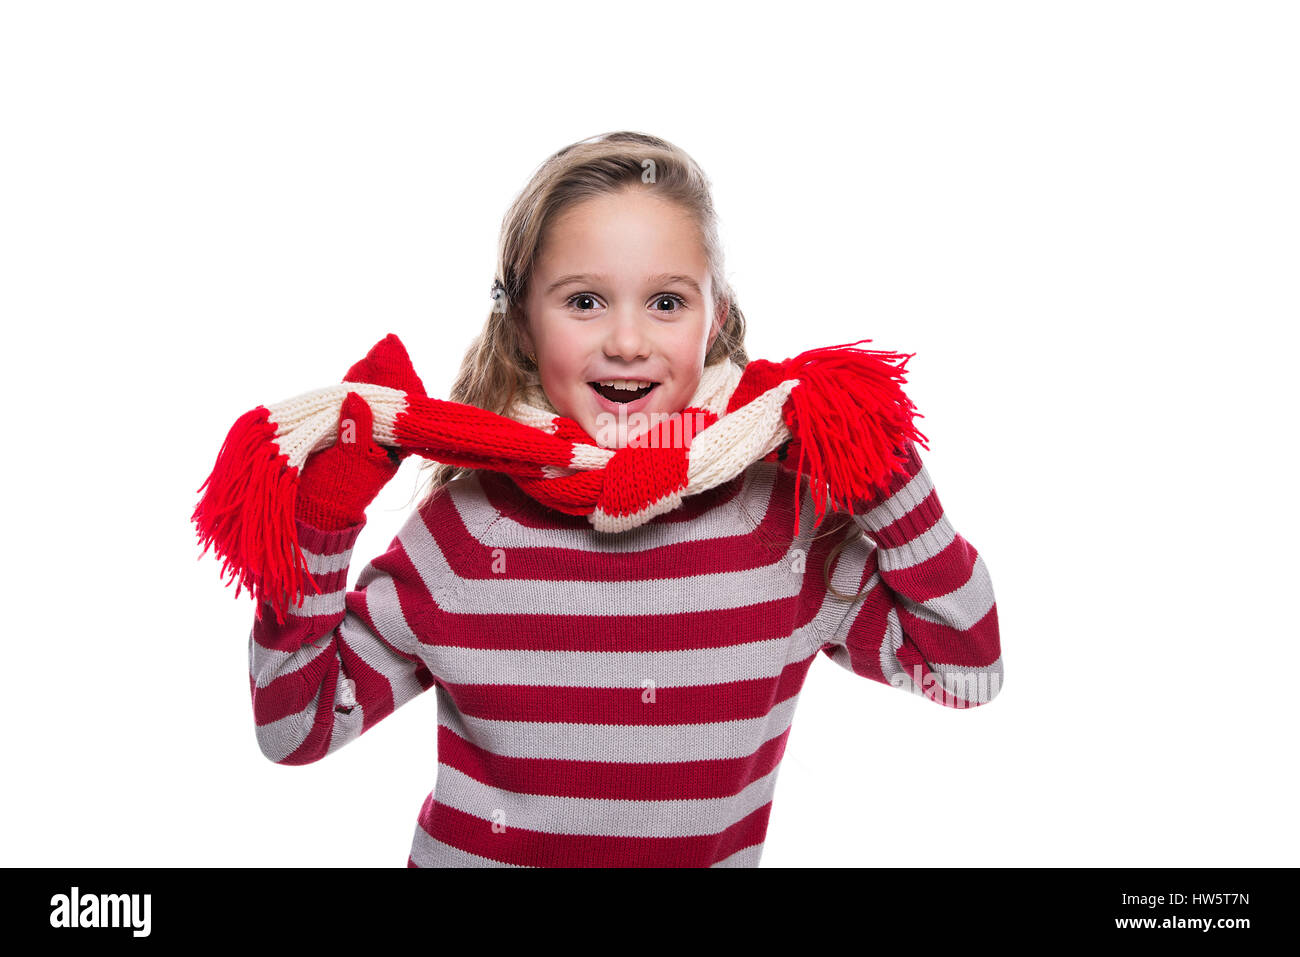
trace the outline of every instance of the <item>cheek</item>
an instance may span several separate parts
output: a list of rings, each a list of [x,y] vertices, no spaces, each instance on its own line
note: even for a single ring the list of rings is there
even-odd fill
[[[578,376],[578,371],[571,358],[572,352],[561,347],[552,351],[548,366],[547,372],[556,386],[570,386]]]

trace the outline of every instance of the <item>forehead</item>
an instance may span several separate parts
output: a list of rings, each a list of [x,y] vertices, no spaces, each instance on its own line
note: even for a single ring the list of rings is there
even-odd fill
[[[704,275],[709,265],[699,229],[689,211],[677,204],[655,197],[650,189],[634,188],[616,193],[593,197],[568,208],[550,223],[543,238],[537,262],[538,271],[549,273],[579,271],[617,275],[657,272],[668,272]]]

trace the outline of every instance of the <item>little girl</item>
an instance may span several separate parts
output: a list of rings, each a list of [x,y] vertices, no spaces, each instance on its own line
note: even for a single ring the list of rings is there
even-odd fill
[[[255,621],[250,644],[252,698],[260,749],[274,762],[299,765],[324,758],[430,687],[437,689],[437,784],[419,811],[407,866],[758,866],[779,767],[802,683],[818,651],[857,674],[958,708],[984,704],[997,693],[1002,673],[996,610],[989,574],[978,554],[950,525],[913,444],[886,492],[815,527],[813,491],[791,462],[770,454],[714,488],[658,506],[623,531],[596,530],[586,517],[544,505],[503,472],[438,464],[427,494],[390,546],[347,587],[352,548],[372,501],[404,455],[375,442],[373,409],[355,392],[344,401],[338,441],[305,461],[294,513],[303,555],[320,591],[293,604],[283,622],[266,612]],[[618,132],[575,144],[549,158],[511,207],[503,224],[492,312],[464,362],[449,398],[537,426],[563,416],[606,449],[646,441],[655,416],[717,407],[746,365],[743,316],[726,281],[707,179],[689,155],[657,137]],[[344,378],[426,395],[398,339],[390,335]]]

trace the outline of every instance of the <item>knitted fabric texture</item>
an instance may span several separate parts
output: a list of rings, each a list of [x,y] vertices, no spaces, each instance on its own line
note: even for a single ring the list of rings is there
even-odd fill
[[[779,772],[809,668],[823,656],[869,683],[956,710],[984,706],[1004,687],[997,607],[985,557],[950,523],[927,471],[915,454],[890,496],[850,520],[862,531],[842,549],[829,577],[838,592],[866,594],[851,603],[829,592],[822,568],[843,537],[815,532],[805,480],[803,521],[794,524],[795,475],[775,463],[757,462],[737,478],[611,541],[582,519],[542,507],[505,476],[481,471],[452,481],[411,514],[386,549],[370,562],[352,561],[360,526],[328,532],[301,525],[301,539],[325,591],[290,609],[284,626],[265,614],[246,631],[253,720],[262,754],[283,766],[307,765],[339,752],[427,690],[436,700],[436,741],[418,759],[437,776],[413,823],[408,865],[423,867],[756,867],[760,862]],[[855,761],[892,761],[906,732],[897,727],[848,729]]]
[[[346,393],[358,392],[373,412],[373,435],[377,443],[447,464],[507,473],[532,499],[564,513],[586,516],[597,532],[625,532],[681,505],[683,499],[726,483],[756,461],[781,458],[810,480],[818,524],[828,508],[850,511],[875,497],[905,465],[907,443],[926,438],[912,425],[916,410],[901,388],[909,355],[856,348],[858,342],[810,350],[784,361],[751,360],[743,369],[731,360],[705,368],[695,395],[681,412],[653,421],[643,437],[617,449],[600,446],[575,420],[559,414],[538,387],[527,388],[506,417],[472,406],[357,381],[323,388],[244,413],[230,430],[193,514],[205,555],[210,546],[224,559],[223,573],[270,605],[280,622],[289,603],[301,602],[306,584],[320,594],[299,545],[294,512],[299,473],[310,455],[335,443]],[[409,363],[397,336],[390,335],[371,351],[388,350]]]

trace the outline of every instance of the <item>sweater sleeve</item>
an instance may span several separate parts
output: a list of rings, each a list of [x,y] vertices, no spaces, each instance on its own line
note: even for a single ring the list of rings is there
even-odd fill
[[[435,679],[415,653],[418,642],[407,622],[409,613],[420,606],[428,591],[402,545],[403,533],[359,574],[355,590],[346,590],[352,548],[365,522],[336,531],[324,531],[297,521],[299,544],[322,594],[309,591],[300,604],[290,606],[281,625],[268,604],[263,604],[262,615],[253,622],[249,654],[250,684],[257,739],[264,756],[277,763],[295,765],[315,762],[352,740],[433,684]],[[403,532],[422,519],[415,512]]]
[[[986,704],[1000,691],[1003,675],[996,607],[990,576],[979,553],[949,523],[928,473],[913,445],[909,443],[906,474],[896,475],[884,500],[850,518],[865,533],[847,544],[832,571],[831,582],[838,591],[851,596],[862,590],[863,596],[853,602],[826,595],[828,612],[820,618],[824,652],[838,664],[857,674],[923,696],[941,705],[962,708]]]

